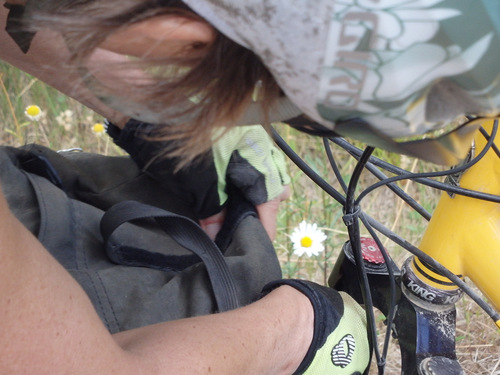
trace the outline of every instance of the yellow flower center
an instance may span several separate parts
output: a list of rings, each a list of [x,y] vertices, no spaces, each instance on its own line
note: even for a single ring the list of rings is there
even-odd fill
[[[302,247],[308,248],[312,246],[313,242],[313,241],[309,236],[305,236],[301,239],[300,243]]]
[[[104,133],[106,129],[104,124],[100,123],[95,123],[92,128],[93,132],[98,134],[103,133]]]
[[[31,105],[26,108],[26,113],[30,116],[35,117],[40,115],[41,113],[41,108],[35,105]]]

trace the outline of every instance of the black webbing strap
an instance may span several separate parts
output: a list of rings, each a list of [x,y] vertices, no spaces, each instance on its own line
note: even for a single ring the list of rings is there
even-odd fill
[[[239,307],[235,283],[221,251],[197,223],[186,217],[178,215],[163,209],[133,201],[126,201],[115,205],[105,213],[101,221],[101,233],[106,244],[115,230],[121,225],[130,221],[142,219],[154,219],[160,228],[180,245],[200,257],[206,267],[213,290],[219,312],[231,310]]]

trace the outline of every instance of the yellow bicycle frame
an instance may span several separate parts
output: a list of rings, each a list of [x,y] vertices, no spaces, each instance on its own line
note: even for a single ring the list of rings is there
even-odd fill
[[[496,309],[500,311],[500,204],[458,195],[450,197],[447,193],[443,193],[422,240],[420,245],[420,249],[457,275],[468,277],[482,292]],[[460,180],[460,186],[464,188],[492,194],[500,195],[500,159],[491,148],[482,159],[463,174]],[[411,268],[419,278],[435,288],[448,290],[456,287],[449,285],[445,285],[448,279],[434,272],[417,259]],[[483,149],[487,141],[479,132],[474,139],[477,152]],[[493,124],[493,120],[485,120],[483,126],[490,134]],[[495,144],[500,148],[500,130],[495,138]],[[500,321],[496,324],[500,327]]]

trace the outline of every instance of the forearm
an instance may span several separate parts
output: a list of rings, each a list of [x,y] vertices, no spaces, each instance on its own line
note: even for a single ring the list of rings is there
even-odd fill
[[[18,374],[95,373],[103,374],[110,373],[134,374],[123,366],[132,362],[112,338],[101,322],[87,297],[81,288],[9,211],[5,199],[0,195],[0,278],[0,303],[2,307],[0,311],[0,346],[2,350],[0,361],[0,374]]]
[[[165,323],[111,335],[102,324],[84,291],[10,212],[4,198],[0,194],[0,303],[4,306],[0,310],[0,345],[2,352],[0,359],[0,374],[22,373],[53,374],[60,373],[83,374],[146,374],[150,375],[171,374],[274,374],[292,373],[304,356],[312,335],[311,320],[312,308],[306,297],[288,287],[280,288],[256,303],[231,312]],[[306,325],[308,329],[298,329]]]
[[[252,304],[237,310],[146,327],[117,334],[116,339],[126,349],[141,356],[147,362],[157,362],[161,374],[238,374],[279,375],[292,374],[304,357],[312,337],[313,310],[308,298],[289,287],[281,287],[272,292],[264,298]]]

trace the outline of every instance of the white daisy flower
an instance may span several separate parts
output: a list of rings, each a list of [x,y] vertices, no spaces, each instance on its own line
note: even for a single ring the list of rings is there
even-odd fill
[[[39,106],[35,105],[28,105],[25,110],[25,114],[29,119],[33,121],[39,121],[43,114],[41,109]]]
[[[105,124],[101,123],[96,123],[92,126],[92,130],[94,134],[98,136],[102,136],[106,131],[107,130],[107,126]]]
[[[293,244],[294,252],[295,255],[300,256],[306,254],[309,256],[317,255],[323,251],[324,251],[324,247],[323,242],[327,239],[326,235],[322,231],[317,228],[317,224],[314,223],[312,224],[302,221],[299,226],[295,228],[290,238]]]

